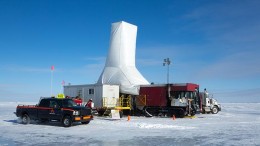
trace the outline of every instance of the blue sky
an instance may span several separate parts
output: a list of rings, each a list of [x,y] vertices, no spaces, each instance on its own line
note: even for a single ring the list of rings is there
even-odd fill
[[[191,82],[200,84],[201,89],[207,88],[220,102],[260,102],[260,0],[219,0],[215,1],[203,0],[166,0],[162,1],[158,0],[141,1],[137,0],[129,1],[123,0],[101,1],[79,0],[44,0],[40,1],[30,0],[0,0],[0,101],[37,101],[40,96],[50,96],[51,76],[51,65],[55,66],[53,77],[53,93],[60,93],[62,80],[73,85],[78,84],[91,84],[96,82],[103,69],[109,46],[111,22],[125,21],[138,26],[136,57],[136,66],[143,75],[149,82],[160,83],[166,83],[166,68],[162,65],[163,59],[169,57],[173,63],[170,66],[170,82],[177,83]]]

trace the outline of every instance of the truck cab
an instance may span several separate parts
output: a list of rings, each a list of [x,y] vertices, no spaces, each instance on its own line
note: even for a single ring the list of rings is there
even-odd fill
[[[207,91],[206,90],[205,88],[204,91],[205,92],[200,92],[201,104],[201,109],[202,113],[208,113],[217,114],[220,110],[221,112],[221,106],[217,101],[217,100],[212,97],[209,97],[209,95]]]
[[[191,113],[189,110],[190,115],[191,114],[203,112],[201,113],[208,113],[217,114],[220,110],[221,112],[221,106],[217,101],[217,100],[212,97],[209,97],[209,95],[205,87],[204,92],[199,92],[199,85],[190,83],[186,83],[188,84],[173,84],[171,91],[171,106],[182,107],[189,106],[189,109],[191,109]]]

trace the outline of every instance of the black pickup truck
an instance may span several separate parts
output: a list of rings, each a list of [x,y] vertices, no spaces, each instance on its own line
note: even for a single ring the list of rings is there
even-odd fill
[[[21,117],[23,125],[24,124],[29,124],[31,119],[34,120],[38,120],[43,122],[46,121],[51,121],[55,120],[56,121],[60,121],[63,125],[65,127],[69,127],[71,126],[73,122],[80,122],[83,124],[88,124],[93,118],[92,114],[91,113],[91,109],[87,107],[77,106],[77,105],[72,99],[64,98],[61,99],[57,98],[42,98],[39,103],[40,104],[34,105],[18,105],[15,113],[17,117]]]

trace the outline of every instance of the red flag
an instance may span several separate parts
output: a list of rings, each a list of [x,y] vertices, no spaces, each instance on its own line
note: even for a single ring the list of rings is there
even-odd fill
[[[54,70],[54,66],[52,64],[51,68],[52,72]]]
[[[65,81],[63,79],[62,83],[63,87],[65,85]]]

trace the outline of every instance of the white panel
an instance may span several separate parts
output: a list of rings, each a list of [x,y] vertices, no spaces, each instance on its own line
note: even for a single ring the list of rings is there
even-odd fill
[[[103,85],[103,97],[114,98],[119,98],[119,86],[115,85]]]

